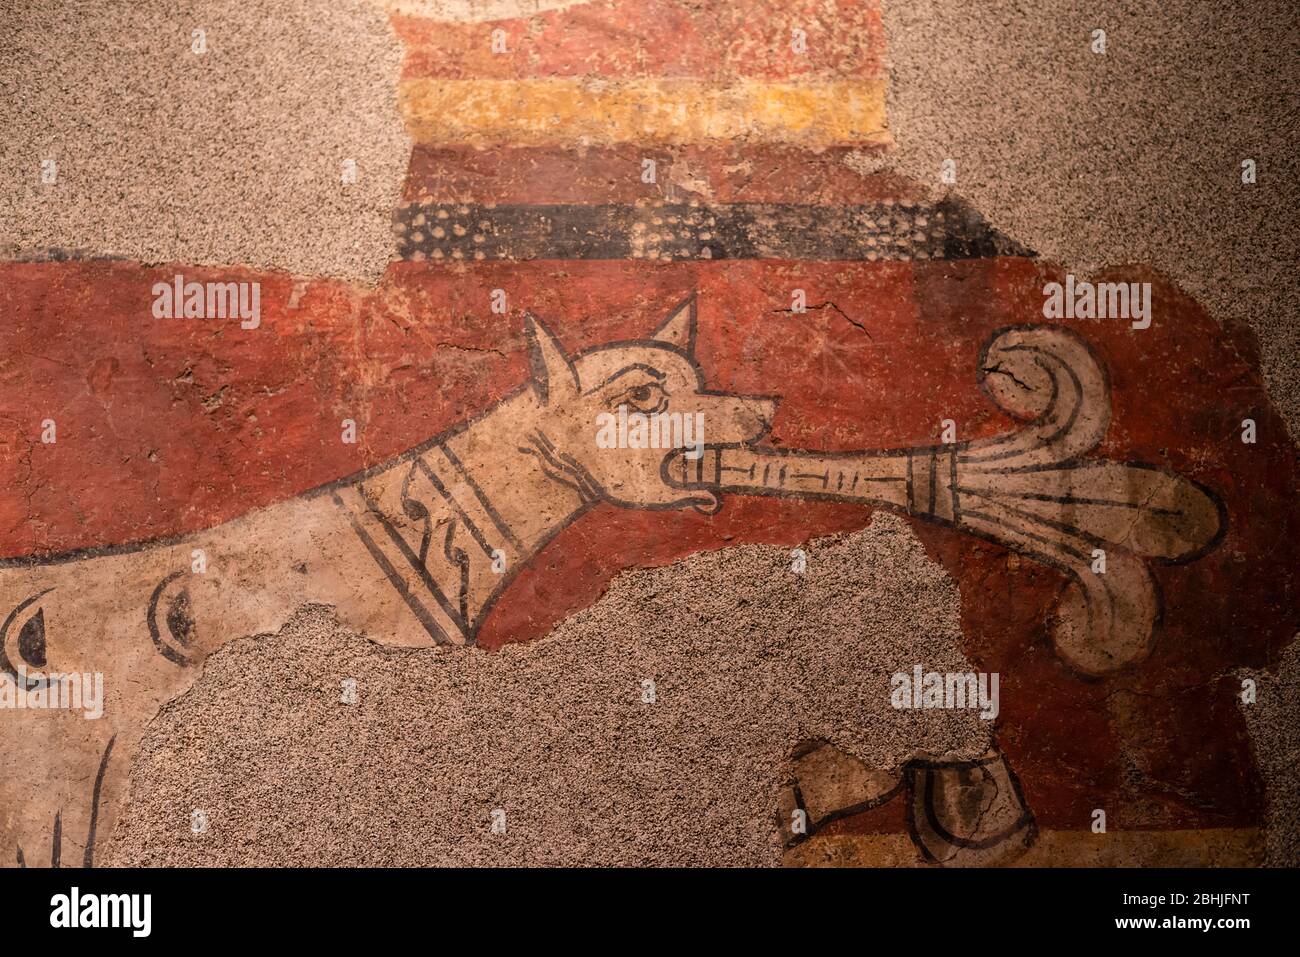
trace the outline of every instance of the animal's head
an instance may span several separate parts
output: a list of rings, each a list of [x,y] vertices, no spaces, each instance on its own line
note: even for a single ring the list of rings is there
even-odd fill
[[[529,315],[527,322],[534,394],[542,412],[538,449],[554,479],[574,485],[588,498],[609,501],[624,507],[653,508],[695,507],[712,512],[721,504],[714,493],[670,487],[661,477],[661,464],[675,448],[744,444],[756,440],[768,430],[776,406],[773,399],[708,391],[695,361],[696,307],[693,297],[676,308],[649,339],[611,343],[571,357],[541,321]]]

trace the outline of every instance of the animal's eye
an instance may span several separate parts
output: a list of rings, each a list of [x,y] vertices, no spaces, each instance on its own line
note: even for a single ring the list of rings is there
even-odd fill
[[[667,395],[658,383],[650,382],[633,386],[622,393],[615,405],[626,405],[636,411],[648,414],[663,410],[666,406]]]

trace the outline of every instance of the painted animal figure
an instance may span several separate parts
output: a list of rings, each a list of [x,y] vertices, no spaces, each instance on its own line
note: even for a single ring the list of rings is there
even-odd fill
[[[889,508],[997,541],[1063,571],[1067,584],[1054,638],[1067,664],[1086,675],[1103,673],[1139,660],[1149,648],[1159,616],[1159,594],[1143,560],[1189,561],[1214,545],[1223,531],[1223,508],[1209,491],[1163,469],[1084,458],[1104,437],[1109,421],[1109,387],[1104,370],[1080,338],[1053,327],[1013,327],[994,336],[981,357],[979,374],[989,396],[1026,426],[1020,431],[972,443],[834,454],[759,446],[776,410],[774,398],[710,392],[695,358],[696,306],[693,298],[677,306],[649,338],[607,344],[570,356],[540,320],[527,319],[531,381],[481,414],[381,465],[192,536],[45,557],[0,560],[0,666],[13,693],[48,703],[61,675],[106,675],[100,721],[64,707],[27,707],[8,716],[3,733],[18,742],[48,741],[47,760],[14,761],[0,783],[0,840],[20,860],[49,829],[48,807],[61,807],[50,859],[57,862],[63,833],[90,865],[102,810],[111,815],[125,775],[105,775],[112,754],[129,761],[156,709],[189,686],[195,663],[233,637],[276,631],[306,602],[331,605],[345,625],[386,643],[468,645],[512,578],[563,529],[601,501],[625,508],[717,510],[728,493],[836,499]],[[695,448],[615,447],[596,441],[602,418],[615,415],[689,416],[703,424],[703,445]],[[1032,836],[1032,819],[1016,800],[1004,838]],[[963,847],[951,828],[935,827],[938,845]],[[1105,574],[1095,572],[1096,551],[1106,552]],[[989,781],[1013,777],[996,768]],[[942,846],[926,853],[945,860]]]

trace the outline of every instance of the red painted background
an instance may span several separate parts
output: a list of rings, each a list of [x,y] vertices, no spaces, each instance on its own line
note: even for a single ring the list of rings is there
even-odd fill
[[[395,264],[375,291],[310,280],[294,309],[292,277],[111,262],[0,264],[0,493],[0,552],[9,557],[151,538],[207,527],[378,462],[459,422],[525,381],[522,310],[545,317],[570,351],[646,333],[688,292],[700,293],[699,359],[713,388],[782,395],[770,442],[790,447],[841,450],[908,445],[935,439],[941,418],[956,419],[963,439],[1014,428],[976,386],[979,348],[997,326],[1040,320],[1044,272],[1033,260],[920,263],[535,263],[450,266]],[[1258,825],[1263,797],[1237,706],[1233,667],[1266,665],[1297,629],[1296,452],[1261,388],[1254,340],[1244,328],[1219,326],[1185,296],[1148,275],[1125,273],[1122,278],[1156,281],[1154,325],[1140,332],[1121,322],[1065,322],[1087,337],[1111,372],[1115,418],[1099,455],[1163,464],[1214,489],[1227,503],[1230,527],[1219,548],[1193,565],[1156,569],[1165,597],[1165,623],[1153,655],[1136,670],[1105,682],[1087,682],[1067,672],[1049,647],[1046,619],[1061,583],[1057,574],[973,538],[918,523],[917,534],[960,585],[968,656],[979,669],[1001,672],[1005,690],[998,734],[1042,826],[1084,828],[1100,793],[1111,795],[1116,828]],[[742,541],[792,544],[870,521],[861,506],[732,498],[717,516],[626,511],[602,506],[559,536],[499,601],[480,638],[489,647],[542,635],[564,616],[595,601],[616,572]],[[181,270],[187,279],[260,280],[263,327],[245,332],[232,320],[156,320],[150,312],[152,284]],[[815,304],[832,301],[864,330],[829,308],[785,314],[796,286]],[[507,290],[511,313],[495,317],[488,308],[493,288]],[[1119,693],[1138,719],[1119,721],[1105,699]],[[344,417],[358,421],[359,445],[338,441]],[[1259,444],[1240,443],[1240,421],[1257,420]],[[41,421],[58,422],[58,443],[40,444]]]

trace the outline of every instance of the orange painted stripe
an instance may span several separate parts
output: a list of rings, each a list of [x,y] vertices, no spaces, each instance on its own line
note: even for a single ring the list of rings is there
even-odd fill
[[[691,79],[637,79],[608,82],[559,77],[529,80],[407,80],[400,85],[399,102],[413,140],[428,144],[481,146],[605,145],[619,143],[779,143],[811,149],[848,145],[881,144],[891,141],[885,123],[884,80],[836,80],[790,83],[746,79],[724,84]]]

